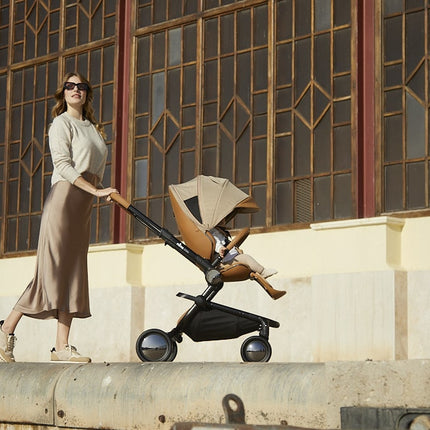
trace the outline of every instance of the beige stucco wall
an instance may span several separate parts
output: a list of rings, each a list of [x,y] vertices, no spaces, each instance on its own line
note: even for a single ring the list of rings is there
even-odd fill
[[[430,357],[430,341],[426,335],[430,329],[430,317],[426,311],[430,304],[430,264],[428,260],[430,218],[409,218],[378,217],[367,219],[314,224],[308,229],[250,235],[242,248],[266,265],[276,267],[280,272],[270,280],[274,287],[287,290],[287,295],[275,302],[255,282],[249,281],[226,284],[214,301],[267,316],[280,322],[282,327],[270,330],[270,342],[273,349],[272,362],[315,362],[331,360],[385,360]],[[134,350],[136,338],[143,329],[155,327],[170,331],[179,317],[192,303],[175,296],[178,291],[197,295],[206,288],[202,273],[180,254],[164,244],[140,245],[122,244],[90,247],[89,266],[92,319],[74,320],[71,341],[83,353],[91,355],[94,361],[138,361]],[[16,359],[22,361],[47,361],[55,337],[55,321],[40,321],[24,318],[17,330]],[[0,319],[5,317],[33,275],[35,257],[0,259]],[[179,346],[176,361],[240,361],[240,345],[247,336],[235,340],[195,343],[187,338]]]

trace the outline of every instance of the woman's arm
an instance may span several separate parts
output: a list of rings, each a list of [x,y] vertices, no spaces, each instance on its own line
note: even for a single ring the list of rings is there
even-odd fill
[[[109,201],[111,197],[109,197],[111,193],[118,193],[118,191],[114,188],[110,187],[104,188],[98,188],[86,180],[81,176],[79,176],[72,184],[83,190],[99,198],[101,198],[106,197]]]
[[[72,133],[70,128],[64,121],[63,117],[56,117],[49,129],[49,146],[53,164],[61,177],[72,183],[73,183],[80,174],[74,167],[72,160],[71,151]]]

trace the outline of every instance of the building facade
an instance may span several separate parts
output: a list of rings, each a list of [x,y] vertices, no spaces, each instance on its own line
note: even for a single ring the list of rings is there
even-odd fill
[[[426,259],[429,230],[429,5],[423,0],[126,0],[114,2],[99,0],[0,0],[0,311],[7,312],[31,277],[43,203],[49,190],[52,170],[47,137],[54,92],[64,73],[75,70],[88,77],[94,88],[96,112],[108,133],[109,162],[102,183],[116,186],[127,200],[160,225],[178,234],[168,196],[168,184],[184,182],[199,174],[226,177],[257,200],[259,213],[238,216],[231,225],[232,231],[250,225],[252,233],[245,246],[280,271],[272,283],[289,291],[285,298],[273,303],[253,285],[224,286],[220,299],[278,317],[282,326],[272,334],[275,361],[316,361],[346,359],[377,359],[422,358],[430,354],[430,345],[422,337],[430,323],[424,312],[430,297],[426,289],[430,266]],[[202,273],[161,244],[156,236],[117,207],[104,201],[94,201],[90,261],[94,317],[89,321],[76,321],[77,342],[94,352],[94,359],[135,360],[134,341],[141,330],[156,325],[169,330],[186,304],[174,296],[180,287],[196,292],[204,287]],[[241,340],[201,345],[187,344],[177,357],[184,360],[236,359],[230,347]],[[48,337],[43,323],[25,320],[22,331]],[[27,360],[25,345],[16,350]],[[102,348],[111,345],[108,355]]]

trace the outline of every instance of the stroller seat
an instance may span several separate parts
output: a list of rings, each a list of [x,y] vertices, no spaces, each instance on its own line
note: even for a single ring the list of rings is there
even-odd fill
[[[183,240],[190,249],[209,261],[213,261],[216,256],[215,249],[215,239],[209,230],[203,231],[188,217],[184,213],[181,209],[172,191],[172,188],[169,189],[170,200],[179,230]],[[241,281],[250,279],[251,269],[246,265],[237,262],[233,262],[229,264],[221,263],[219,267],[223,282],[228,282]],[[241,243],[245,240],[249,233],[249,228],[245,228],[239,233],[242,238]]]
[[[214,197],[215,201],[210,207],[210,214],[212,218],[208,223],[202,222],[201,203],[193,190],[186,189],[193,181],[183,184],[169,186],[169,196],[179,231],[185,244],[193,251],[209,261],[213,261],[218,255],[215,251],[216,240],[209,230],[215,226],[221,219],[230,220],[238,213],[251,213],[259,211],[259,207],[253,198],[235,187],[226,188],[232,183],[226,181],[225,194],[229,194],[226,205],[222,205],[222,197]],[[276,299],[280,297],[267,280],[257,273],[254,272],[246,265],[233,260],[227,263],[221,262],[218,267],[223,282],[233,282],[251,279],[257,281],[272,298]],[[213,181],[219,185],[220,178],[199,176],[195,179],[197,192],[202,193],[202,189],[210,188],[207,184]],[[247,226],[239,232],[226,248],[230,249],[234,246],[239,247],[249,235],[250,230]],[[201,185],[199,190],[199,184],[204,180],[206,185]],[[210,201],[210,196],[205,197]]]

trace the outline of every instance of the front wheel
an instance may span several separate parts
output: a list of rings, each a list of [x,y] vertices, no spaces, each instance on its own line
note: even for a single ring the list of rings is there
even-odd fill
[[[177,343],[169,337],[167,333],[159,329],[150,329],[141,333],[136,342],[136,352],[140,360],[144,362],[161,362],[172,361],[175,359],[177,352]]]
[[[241,356],[244,362],[267,362],[270,360],[272,353],[272,349],[270,344],[267,339],[261,336],[251,336],[244,341],[241,347]]]

